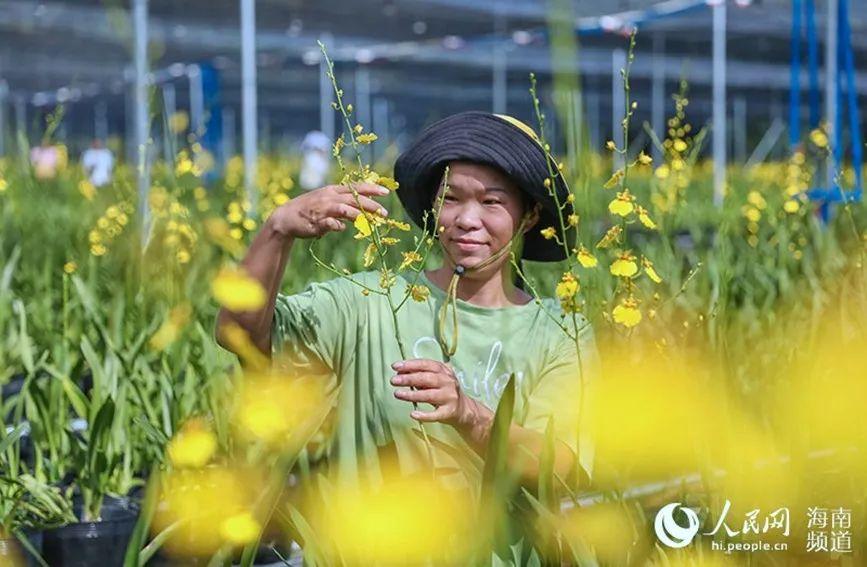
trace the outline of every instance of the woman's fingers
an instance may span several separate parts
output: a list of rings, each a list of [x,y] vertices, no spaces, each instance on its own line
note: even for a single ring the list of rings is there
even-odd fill
[[[429,403],[438,406],[444,402],[442,393],[438,390],[434,389],[430,389],[414,390],[401,388],[394,391],[394,396],[398,399],[411,402],[422,403]]]
[[[360,208],[372,213],[377,213],[383,216],[387,216],[388,212],[380,203],[370,198],[359,194],[358,198],[351,194],[347,194],[345,198],[346,202],[357,208]]]
[[[334,203],[329,210],[329,217],[344,218],[353,221],[361,214],[360,210],[351,204],[342,202]]]
[[[440,422],[449,419],[451,410],[445,406],[441,406],[434,410],[429,412],[425,412],[416,410],[411,412],[411,417],[416,420],[422,422]]]
[[[337,232],[345,230],[346,226],[343,222],[336,218],[330,217],[326,217],[321,221],[321,225],[328,231],[335,231]]]
[[[409,360],[398,361],[392,364],[393,369],[400,373],[424,372],[445,373],[449,373],[450,369],[446,365],[441,362],[429,359],[407,359]]]
[[[366,196],[384,196],[388,194],[389,190],[379,185],[365,182],[363,183],[357,183],[352,185],[352,187],[345,185],[335,186],[338,193],[345,194],[352,194],[353,187],[358,194]]]
[[[399,374],[391,378],[391,383],[396,386],[407,386],[417,388],[434,388],[440,386],[442,381],[441,376],[433,372],[416,372],[405,374]]]

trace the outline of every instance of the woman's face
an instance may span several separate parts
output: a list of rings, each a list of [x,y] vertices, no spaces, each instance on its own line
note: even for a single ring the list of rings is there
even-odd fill
[[[448,172],[448,187],[444,196],[439,225],[445,228],[439,235],[441,243],[454,263],[470,268],[482,262],[508,244],[521,221],[524,209],[520,190],[505,174],[489,166],[465,162],[451,162]],[[499,270],[503,263],[510,261],[510,254],[504,254],[502,258],[489,267],[490,271]],[[526,231],[536,221],[532,217],[525,227]]]

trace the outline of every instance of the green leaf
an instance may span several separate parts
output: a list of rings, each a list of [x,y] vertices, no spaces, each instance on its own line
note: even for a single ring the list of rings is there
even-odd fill
[[[321,541],[317,538],[314,530],[299,511],[288,502],[286,506],[288,509],[291,522],[302,539],[304,544],[304,559],[305,563],[309,562],[313,566],[323,566],[328,564],[322,554],[323,546]]]
[[[13,309],[17,312],[19,320],[18,341],[18,348],[22,363],[28,374],[33,374],[35,370],[33,348],[31,340],[27,330],[27,319],[24,304],[20,299],[15,299],[13,305]]]
[[[20,246],[16,246],[8,258],[4,267],[2,274],[0,277],[0,292],[4,293],[10,290],[12,277],[14,275],[16,266],[21,254]]]
[[[24,533],[16,530],[15,535],[17,539],[22,546],[27,551],[31,558],[37,562],[41,567],[49,567],[48,563],[45,561]]]
[[[70,378],[66,373],[61,371],[50,365],[44,365],[44,369],[52,376],[58,380],[61,384],[69,402],[79,417],[84,419],[88,419],[88,399],[81,390]]]
[[[483,486],[494,487],[498,480],[503,478],[507,468],[507,462],[509,443],[509,432],[511,425],[514,408],[515,392],[515,376],[511,374],[499,401],[490,433],[482,479]]]
[[[9,433],[0,438],[0,453],[3,453],[23,436],[27,429],[27,423],[20,423]]]
[[[88,474],[97,474],[101,471],[99,465],[100,461],[104,460],[115,411],[115,405],[111,399],[107,399],[99,409],[91,424],[86,451],[86,459]]]
[[[151,522],[158,502],[158,497],[160,477],[159,472],[159,464],[153,464],[142,504],[140,512],[125,553],[123,567],[139,567],[147,562],[150,556],[144,556],[143,549],[150,527]],[[153,548],[151,555],[157,551]]]
[[[555,442],[553,423],[553,416],[549,416],[544,435],[544,442],[539,460],[538,493],[539,499],[546,508],[554,512],[559,508],[554,487]]]
[[[514,409],[515,395],[515,376],[512,372],[500,398],[490,433],[484,468],[482,475],[480,513],[493,515],[490,517],[480,518],[481,525],[490,524],[493,528],[492,539],[493,551],[502,557],[507,552],[509,523],[506,514],[506,509],[512,495],[515,484],[514,475],[508,471],[509,436]]]

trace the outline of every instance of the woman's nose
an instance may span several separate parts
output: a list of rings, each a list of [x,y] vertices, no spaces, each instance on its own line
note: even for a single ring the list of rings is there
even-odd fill
[[[468,231],[478,229],[481,225],[481,220],[479,212],[477,208],[474,204],[467,204],[462,206],[455,219],[455,224],[462,230]]]

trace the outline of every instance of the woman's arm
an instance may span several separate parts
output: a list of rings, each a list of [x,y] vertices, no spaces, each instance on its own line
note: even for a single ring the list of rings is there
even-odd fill
[[[216,338],[219,344],[225,348],[230,349],[229,342],[223,337],[223,330],[230,324],[238,325],[246,332],[255,346],[266,355],[271,355],[271,328],[277,295],[295,236],[280,230],[276,213],[269,218],[253,241],[241,264],[249,276],[257,280],[265,290],[268,299],[262,309],[245,312],[234,312],[224,308],[220,309],[217,319]]]
[[[231,350],[231,346],[224,335],[226,327],[233,324],[241,327],[260,351],[269,356],[271,352],[271,331],[277,295],[288,260],[290,250],[295,239],[320,237],[331,231],[341,231],[345,229],[344,220],[354,220],[363,210],[387,214],[384,208],[370,197],[388,195],[388,190],[375,184],[360,184],[355,187],[358,194],[357,198],[347,186],[327,186],[304,194],[288,202],[274,211],[255,238],[241,264],[249,276],[257,280],[265,290],[268,298],[264,306],[259,310],[243,312],[234,312],[222,307],[218,313],[215,336],[220,345]]]
[[[535,430],[512,424],[509,431],[508,468],[517,472],[522,485],[535,488],[538,482],[540,458],[545,445],[544,435]],[[482,404],[464,395],[468,403],[469,408],[465,410],[461,425],[458,430],[476,452],[483,456],[487,450],[494,419],[494,412]],[[567,445],[559,441],[555,441],[555,451],[553,469],[558,476],[565,479],[571,472],[574,465],[574,455]]]
[[[441,362],[423,359],[396,362],[392,367],[399,373],[391,379],[392,385],[406,387],[395,390],[394,397],[407,401],[433,404],[436,408],[431,412],[411,411],[411,417],[422,422],[440,421],[452,425],[476,452],[484,456],[487,449],[495,412],[463,393],[458,380],[451,368]],[[537,485],[539,473],[539,459],[545,444],[544,435],[534,430],[512,424],[509,433],[508,467],[517,472],[522,485],[533,488]],[[566,478],[570,473],[574,464],[574,454],[564,443],[556,441],[553,471],[562,478]]]

